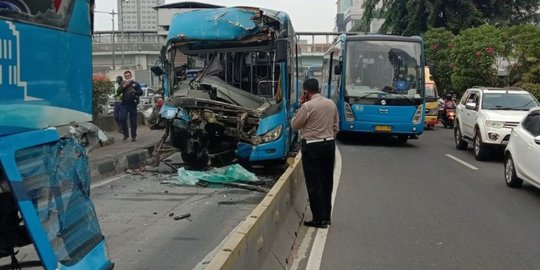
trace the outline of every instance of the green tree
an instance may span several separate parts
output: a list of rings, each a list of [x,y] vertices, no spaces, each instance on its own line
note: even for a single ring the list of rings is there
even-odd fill
[[[104,112],[104,108],[108,99],[108,95],[111,93],[114,86],[112,82],[104,75],[100,74],[93,75],[93,88],[92,111],[94,118]]]
[[[431,29],[426,32],[424,36],[426,60],[437,86],[440,91],[452,91],[453,89],[451,80],[452,70],[454,65],[451,57],[451,53],[453,48],[453,40],[455,37],[451,32],[441,28],[437,28],[435,29]]]
[[[528,90],[540,98],[540,50],[537,45],[540,44],[540,28],[533,25],[520,25],[502,29],[502,34],[504,39],[505,49],[505,58],[510,64],[510,75],[507,83],[511,85],[516,85]]]
[[[484,25],[480,27],[468,29],[464,31],[454,39],[454,47],[452,51],[451,57],[454,61],[455,66],[451,78],[454,89],[461,93],[469,87],[476,85],[495,86],[502,84],[497,75],[497,69],[494,64],[496,59],[504,52],[504,46],[502,38],[501,31],[495,27],[490,25]]]
[[[362,22],[356,30],[368,31],[371,21],[375,18],[385,18],[381,32],[402,35],[418,35],[424,33],[427,29],[443,27],[457,35],[463,29],[475,27],[488,23],[500,26],[506,26],[520,24],[526,22],[539,22],[540,15],[536,12],[540,4],[540,0],[417,0],[366,0],[363,5],[364,11]],[[377,9],[377,4],[381,4],[381,8]]]

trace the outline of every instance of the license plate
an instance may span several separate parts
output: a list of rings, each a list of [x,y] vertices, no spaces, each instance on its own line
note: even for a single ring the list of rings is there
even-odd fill
[[[379,126],[375,126],[375,131],[378,132],[390,132],[392,131],[392,127],[390,126],[383,126],[377,125]]]

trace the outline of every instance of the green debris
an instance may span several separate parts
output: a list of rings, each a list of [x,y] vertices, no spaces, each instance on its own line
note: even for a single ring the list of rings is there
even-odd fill
[[[248,171],[239,164],[236,164],[228,166],[219,168],[215,168],[207,171],[191,171],[184,168],[178,168],[178,176],[169,179],[162,182],[164,184],[168,184],[184,186],[187,185],[193,186],[197,184],[200,180],[216,184],[221,184],[235,182],[241,182],[247,183],[257,181],[258,179],[256,175]]]

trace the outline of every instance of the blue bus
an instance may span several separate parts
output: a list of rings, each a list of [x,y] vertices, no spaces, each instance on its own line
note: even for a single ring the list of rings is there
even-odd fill
[[[410,37],[383,35],[360,35],[346,34],[337,38],[333,45],[325,54],[323,60],[322,91],[337,104],[340,117],[340,132],[347,133],[365,133],[395,135],[400,143],[406,143],[410,136],[419,135],[424,131],[424,109],[425,100],[424,67],[425,63],[422,38],[416,37]]]
[[[86,151],[76,139],[60,131],[60,127],[68,125],[73,121],[82,122],[90,121],[92,116],[92,82],[91,37],[93,0],[57,0],[51,1],[5,0],[0,2],[0,257],[12,257],[12,267],[17,267],[15,248],[33,244],[44,269],[112,269],[113,265],[107,255],[105,239],[101,232],[95,210],[89,196],[90,178]]]
[[[288,15],[284,12],[252,7],[232,7],[204,9],[178,14],[173,17],[166,42],[161,54],[161,64],[154,68],[155,73],[163,75],[165,99],[165,104],[161,109],[161,119],[166,121],[167,130],[173,146],[180,150],[184,162],[194,166],[205,167],[209,161],[222,164],[226,160],[238,159],[246,161],[250,164],[281,162],[285,160],[294,139],[290,123],[300,95],[299,70],[301,66],[296,36]],[[185,75],[187,71],[194,68],[200,68],[195,79],[188,79]]]
[[[318,80],[320,82],[322,78],[322,65],[310,65],[312,66],[308,66],[305,71],[305,78],[314,78]]]

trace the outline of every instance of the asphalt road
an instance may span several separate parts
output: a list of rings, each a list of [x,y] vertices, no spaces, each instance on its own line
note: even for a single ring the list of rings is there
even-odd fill
[[[394,269],[540,269],[540,191],[527,184],[520,189],[508,189],[504,182],[502,156],[495,157],[493,161],[479,162],[475,160],[472,151],[459,151],[455,149],[451,130],[438,128],[433,131],[427,131],[417,140],[410,140],[406,146],[399,146],[392,140],[377,140],[366,137],[349,137],[339,143],[343,164],[341,179],[337,193],[332,222],[325,245],[320,269],[367,269],[371,270]],[[449,158],[448,153],[478,168],[474,170]]]
[[[266,194],[260,192],[234,188],[167,185],[161,182],[175,177],[175,175],[145,171],[124,174],[105,180],[92,187],[91,195],[99,220],[102,232],[106,239],[110,258],[115,264],[115,270],[156,269],[203,269],[219,246],[236,227],[259,203]],[[42,269],[32,246],[27,246],[16,256],[24,269]],[[283,172],[279,168],[254,170],[260,179],[271,182]],[[1,258],[0,269],[9,269],[10,258]],[[180,162],[180,158],[173,156],[171,162]],[[162,165],[160,170],[170,171],[169,167]],[[190,218],[181,219],[177,218],[190,213]]]

